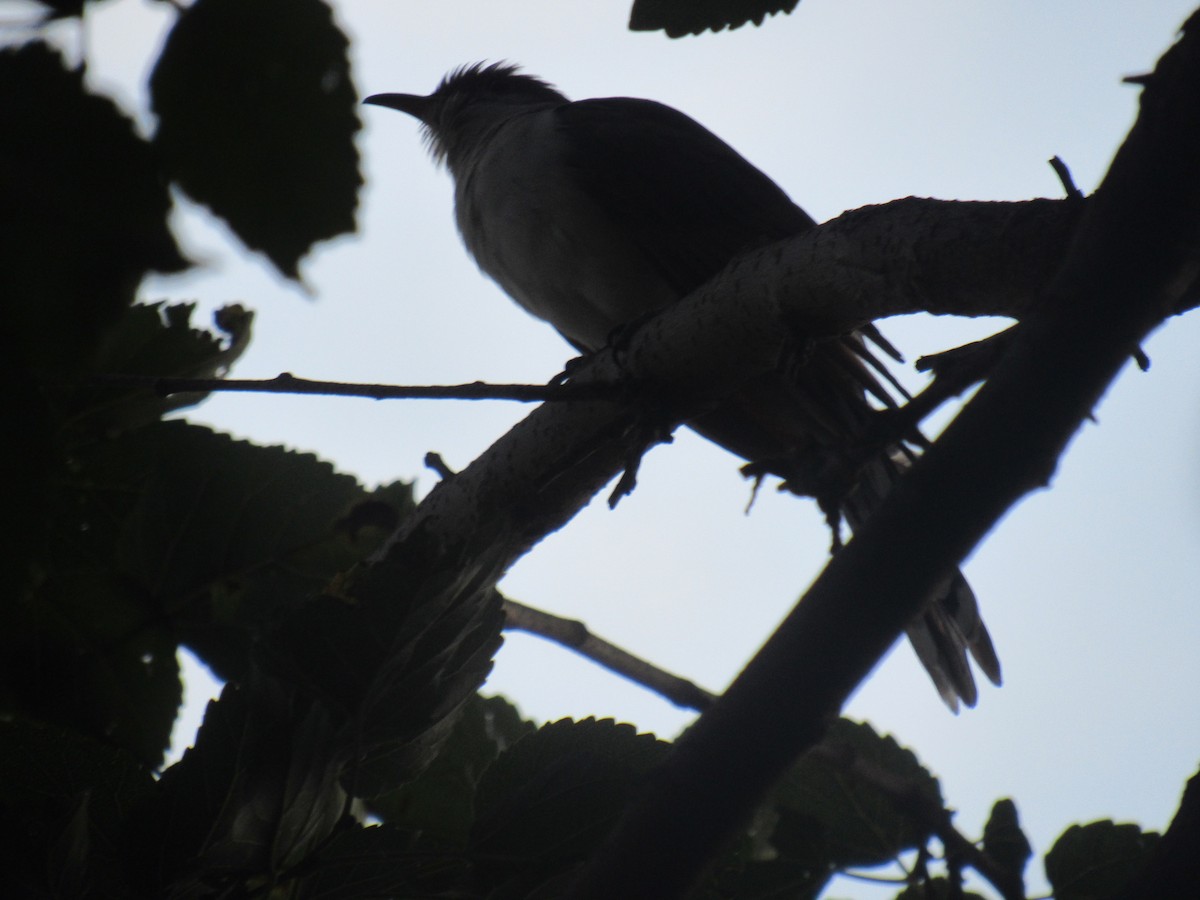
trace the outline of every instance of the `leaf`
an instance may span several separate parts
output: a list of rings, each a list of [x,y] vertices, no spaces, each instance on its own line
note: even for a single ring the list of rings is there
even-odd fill
[[[226,685],[217,701],[210,701],[194,744],[179,762],[162,773],[161,800],[149,834],[155,844],[148,856],[159,862],[160,894],[171,884],[185,896],[192,877],[209,884],[224,878],[236,883],[251,873],[276,875],[300,864],[329,837],[344,812],[346,797],[337,784],[344,748],[339,746],[328,712],[316,705],[295,703],[288,687],[259,678],[249,687]]]
[[[832,867],[816,866],[790,859],[776,859],[749,862],[736,872],[719,872],[709,893],[700,895],[702,899],[735,897],[739,900],[810,900],[819,896],[834,873]]]
[[[343,829],[310,863],[312,874],[305,878],[301,895],[306,900],[358,900],[363,897],[408,896],[429,897],[451,895],[464,896],[462,885],[470,884],[466,862],[459,856],[441,856],[413,850],[413,834],[389,825],[365,826],[355,823]]]
[[[637,31],[663,30],[671,38],[692,34],[699,34],[707,30],[718,32],[728,27],[735,29],[749,22],[760,26],[766,17],[781,12],[790,13],[800,0],[634,0],[629,23],[630,30]]]
[[[485,770],[497,757],[520,739],[536,730],[533,724],[521,719],[516,708],[501,697],[485,698],[475,695],[465,705],[451,734],[441,746],[437,756],[419,778],[397,790],[368,802],[369,811],[390,823],[420,836],[423,848],[431,845],[463,850],[473,821],[475,791]]]
[[[155,785],[148,769],[138,765],[128,754],[63,728],[18,720],[0,722],[0,855],[8,896],[57,896],[80,893],[77,889],[85,883],[93,896],[132,896],[124,875],[135,851],[132,835],[140,815],[155,793]]]
[[[939,783],[918,761],[912,752],[899,746],[892,737],[880,737],[869,725],[841,719],[834,722],[824,743],[826,755],[809,754],[801,759],[777,789],[775,801],[785,830],[771,840],[781,854],[801,860],[820,859],[825,853],[838,867],[879,865],[892,861],[900,852],[924,846],[931,833],[919,818],[898,807],[897,792],[880,788],[880,781],[894,786],[906,797],[941,810],[942,802]],[[875,775],[874,781],[855,772],[856,767]]]
[[[108,445],[95,465],[111,479],[104,487],[110,491],[121,485],[134,502],[122,521],[118,558],[121,571],[152,597],[182,636],[224,680],[245,675],[250,640],[259,628],[301,605],[373,550],[387,533],[379,528],[355,528],[353,533],[340,524],[364,501],[393,507],[393,524],[413,504],[408,486],[398,485],[367,494],[352,476],[341,474],[312,455],[254,445],[184,422],[166,422],[138,431]]]
[[[237,305],[220,308],[214,315],[214,323],[219,334],[194,327],[190,322],[195,303],[168,303],[134,304],[104,336],[96,355],[94,370],[103,377],[110,374],[167,377],[222,378],[248,345],[254,314]],[[208,393],[181,393],[165,396],[152,388],[117,385],[107,386],[89,385],[81,391],[77,384],[62,392],[61,402],[67,419],[61,441],[70,447],[151,424],[170,412],[201,402]]]
[[[1012,800],[1007,798],[996,801],[983,832],[983,851],[999,866],[1010,873],[1018,882],[1022,877],[1026,864],[1032,853],[1031,845],[1021,829],[1016,806]]]
[[[668,745],[647,734],[638,734],[633,726],[589,718],[578,722],[563,720],[546,726],[519,741],[486,771],[476,796],[477,817],[470,841],[470,852],[480,869],[500,883],[510,879],[533,886],[562,868],[582,860],[608,832],[643,776],[666,757]]]
[[[160,120],[154,140],[171,174],[187,194],[222,218],[249,248],[263,252],[285,276],[298,279],[298,262],[315,242],[354,230],[358,187],[362,184],[353,137],[360,127],[347,53],[348,42],[322,0],[197,0],[182,13],[170,33],[150,80],[152,108]]]
[[[1116,824],[1110,820],[1101,820],[1083,826],[1073,825],[1060,836],[1045,858],[1046,876],[1053,888],[1056,900],[1102,900],[1119,895],[1124,887],[1143,865],[1160,836],[1153,832],[1143,832],[1135,824]]]
[[[273,633],[263,648],[273,672],[341,714],[356,746],[357,765],[346,773],[346,787],[359,797],[375,797],[393,790],[419,775],[430,763],[453,729],[459,711],[484,681],[499,646],[503,615],[498,596],[491,590],[481,590],[463,573],[444,573],[417,585],[406,582],[405,572],[380,563],[346,586],[346,596],[320,595],[293,612]]]
[[[42,42],[32,42],[21,47],[0,49],[0,159],[4,171],[20,176],[0,178],[0,208],[21,213],[0,217],[0,246],[5,247],[5,265],[0,268],[0,294],[8,337],[19,353],[17,361],[35,371],[72,372],[89,360],[104,327],[113,324],[131,302],[140,279],[149,271],[174,272],[187,266],[166,224],[172,201],[159,173],[150,145],[137,134],[133,124],[109,99],[86,92],[81,71],[69,71],[58,53]]]
[[[35,0],[38,4],[47,7],[45,21],[53,21],[59,19],[81,17],[85,6],[89,1],[93,6],[102,0]]]
[[[107,573],[79,571],[50,576],[34,596],[0,607],[0,678],[5,686],[4,708],[48,722],[53,722],[127,751],[132,757],[149,766],[160,765],[182,697],[175,642],[162,627],[152,624],[149,610],[136,593]]]

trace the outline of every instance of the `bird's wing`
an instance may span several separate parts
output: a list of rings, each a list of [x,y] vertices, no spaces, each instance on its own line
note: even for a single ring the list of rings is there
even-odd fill
[[[579,184],[592,200],[628,233],[638,247],[681,296],[700,286],[740,253],[813,227],[815,221],[793,202],[774,182],[721,140],[687,115],[655,101],[626,98],[608,98],[573,102],[556,109],[559,133],[565,138],[567,163],[572,166]]]

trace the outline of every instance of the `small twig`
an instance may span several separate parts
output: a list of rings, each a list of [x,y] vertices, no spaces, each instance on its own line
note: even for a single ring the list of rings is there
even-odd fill
[[[900,435],[913,433],[925,418],[950,398],[964,392],[973,384],[984,379],[1008,348],[1012,335],[1012,327],[986,338],[949,350],[919,358],[914,365],[917,370],[933,372],[934,380],[901,408],[881,411],[880,415],[889,435]]]
[[[1058,177],[1064,189],[1067,199],[1072,200],[1084,200],[1084,195],[1074,182],[1069,169],[1066,164],[1059,156],[1055,155],[1048,162]]]
[[[583,622],[564,618],[530,607],[504,596],[505,629],[524,631],[555,642],[569,648],[604,667],[662,696],[681,707],[702,711],[711,706],[716,696],[685,679],[667,672],[640,658],[592,634]]]
[[[437,473],[442,480],[448,480],[452,478],[457,474],[449,467],[437,452],[429,451],[424,458],[424,463],[426,467]]]
[[[250,392],[361,397],[378,400],[391,399],[428,399],[507,400],[530,402],[606,399],[621,395],[622,388],[600,384],[553,384],[547,385],[470,383],[455,385],[438,385],[414,386],[322,381],[299,378],[285,372],[271,379],[217,379],[183,378],[120,374],[92,375],[91,382],[96,385],[146,388],[165,396],[185,392]]]

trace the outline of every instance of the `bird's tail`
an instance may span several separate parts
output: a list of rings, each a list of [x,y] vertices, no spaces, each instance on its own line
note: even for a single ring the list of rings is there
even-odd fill
[[[976,704],[978,693],[968,655],[994,685],[1001,685],[1001,666],[988,631],[981,617],[974,593],[961,572],[955,569],[933,593],[924,610],[907,628],[907,635],[920,661],[930,676],[943,700],[952,711],[958,712],[960,702],[971,708]],[[845,499],[842,512],[852,530],[866,519],[878,506],[908,464],[908,458],[896,452],[889,457],[879,457],[866,465],[855,488]]]
[[[742,469],[748,476],[777,475],[792,492],[816,497],[836,530],[840,515],[854,530],[876,510],[909,463],[912,454],[900,449],[878,454],[863,464],[860,457],[876,418],[872,404],[895,408],[898,404],[881,379],[885,379],[902,398],[906,393],[866,345],[866,338],[889,355],[898,355],[873,326],[834,341],[812,342],[785,371],[767,373],[750,381],[729,400],[689,422],[690,427],[751,462]],[[960,703],[973,707],[978,695],[968,655],[994,684],[1001,683],[1000,665],[971,589],[957,569],[934,594],[923,612],[907,629],[911,643],[946,704],[956,712]],[[914,433],[913,446],[922,443]]]

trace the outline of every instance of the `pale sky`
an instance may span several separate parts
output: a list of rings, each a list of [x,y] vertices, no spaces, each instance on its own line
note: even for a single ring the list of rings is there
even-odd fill
[[[1012,200],[1061,195],[1047,158],[1061,155],[1084,190],[1094,189],[1134,118],[1138,93],[1119,79],[1151,69],[1192,7],[1181,0],[1018,2],[803,0],[796,14],[730,33],[674,41],[625,31],[627,7],[611,0],[451,0],[427,4],[347,0],[333,5],[351,38],[358,92],[427,92],[454,65],[483,59],[516,61],[574,97],[625,95],[660,99],[699,119],[768,173],[819,221],[859,206],[907,196]],[[852,700],[846,713],[894,734],[938,774],[961,831],[977,836],[994,799],[1012,795],[1039,856],[1068,824],[1108,817],[1163,829],[1200,757],[1200,607],[1200,316],[1170,322],[1149,341],[1150,373],[1128,367],[1069,449],[1049,490],[1028,498],[1007,516],[965,565],[1005,666],[1006,685],[984,688],[977,709],[950,716],[905,644],[898,647]],[[191,275],[147,284],[144,299],[199,299],[205,309],[236,300],[257,310],[256,339],[234,375],[266,378],[285,370],[307,377],[394,383],[545,382],[571,356],[554,331],[524,314],[475,270],[454,233],[449,178],[428,160],[414,122],[393,111],[367,107],[360,142],[366,183],[357,234],[320,247],[302,268],[311,297],[283,282],[203,213],[182,202],[178,222],[188,252],[206,264]],[[748,489],[730,455],[682,430],[673,445],[656,448],[643,464],[636,493],[611,513],[601,499],[518,563],[501,587],[519,601],[586,621],[598,633],[716,691],[728,682],[821,569],[829,540],[813,503],[765,491],[747,516]],[[315,452],[368,483],[415,478],[422,494],[435,482],[421,460],[430,449],[461,469],[526,412],[516,404],[358,401],[235,394],[215,397],[190,416],[240,436]],[[508,638],[486,689],[508,695],[529,718],[611,716],[670,738],[691,716],[554,646],[520,635]],[[146,65],[172,14],[167,4],[114,0],[91,14],[87,41],[93,81],[138,104]],[[887,323],[884,330],[910,359],[980,336],[991,325],[916,317]],[[192,678],[187,695],[193,715],[212,688]],[[838,897],[875,897],[877,890],[843,881]],[[1032,891],[1042,880],[1040,859],[1028,871]]]

